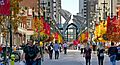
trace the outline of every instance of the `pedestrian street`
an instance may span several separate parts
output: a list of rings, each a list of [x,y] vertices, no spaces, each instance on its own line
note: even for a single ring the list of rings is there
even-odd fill
[[[49,59],[47,55],[45,55],[44,59],[44,63],[43,61],[42,65],[85,65],[85,60],[82,54],[80,54],[80,52],[76,50],[68,50],[67,56],[66,54],[65,56],[62,52],[60,55],[60,58],[57,60],[54,59],[54,55],[52,60]],[[91,65],[98,65],[97,56],[97,55],[92,53]],[[106,55],[105,54],[104,65],[110,65],[109,57]],[[117,65],[119,65],[120,63],[120,61],[117,61]]]

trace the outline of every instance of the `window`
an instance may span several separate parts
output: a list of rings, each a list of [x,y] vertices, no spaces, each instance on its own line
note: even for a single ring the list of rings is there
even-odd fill
[[[30,19],[27,19],[27,29],[31,29],[32,26],[31,21]]]
[[[48,6],[50,6],[50,2],[48,2]]]

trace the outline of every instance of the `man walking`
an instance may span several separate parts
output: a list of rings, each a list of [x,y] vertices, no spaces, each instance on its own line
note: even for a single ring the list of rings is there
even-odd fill
[[[111,46],[108,50],[108,54],[110,58],[110,60],[112,64],[112,65],[116,65],[116,61],[117,51],[118,53],[117,47],[115,47],[113,42],[111,42]]]
[[[88,65],[90,65],[91,55],[91,51],[90,44],[87,43],[86,47],[84,49],[84,54],[83,54],[85,58],[86,62],[86,65],[90,64]]]
[[[26,45],[24,49],[23,50],[24,52],[22,56],[22,60],[26,62],[26,65],[36,65],[37,64],[37,60],[40,54],[39,51],[38,47],[35,45],[33,45],[33,42],[35,41],[31,40],[30,40],[27,45],[27,47]]]
[[[59,57],[59,45],[56,40],[54,46],[55,55],[55,59],[58,59]]]
[[[48,47],[49,58],[52,59],[53,51],[53,43],[51,42]]]
[[[64,54],[67,54],[67,45],[66,41],[63,45],[64,49]]]

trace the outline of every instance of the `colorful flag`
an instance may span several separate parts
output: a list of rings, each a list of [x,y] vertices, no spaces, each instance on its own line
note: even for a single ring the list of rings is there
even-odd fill
[[[10,0],[0,0],[0,15],[10,15]]]
[[[54,36],[57,41],[58,39],[58,32],[55,32]]]
[[[46,34],[50,35],[50,25],[46,22],[44,22],[44,26],[45,32]]]

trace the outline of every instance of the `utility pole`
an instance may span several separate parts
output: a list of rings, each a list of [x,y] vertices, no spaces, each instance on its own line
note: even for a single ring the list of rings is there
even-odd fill
[[[104,1],[104,2],[100,4],[103,4],[103,14],[104,24],[105,22],[106,17],[105,8],[108,3],[107,4],[105,0]]]

